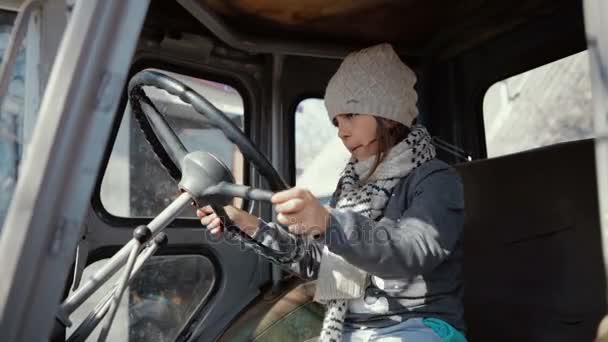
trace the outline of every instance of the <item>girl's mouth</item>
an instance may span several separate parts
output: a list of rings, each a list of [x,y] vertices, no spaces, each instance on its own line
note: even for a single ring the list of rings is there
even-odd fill
[[[377,139],[375,137],[374,139],[369,142],[370,143],[365,144],[361,144],[357,146],[350,150],[351,152],[351,153],[356,151],[358,149],[365,146],[368,146],[374,143]]]

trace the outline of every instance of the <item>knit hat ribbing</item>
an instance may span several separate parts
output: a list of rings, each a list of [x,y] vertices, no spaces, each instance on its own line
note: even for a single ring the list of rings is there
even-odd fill
[[[330,120],[339,114],[347,113],[370,114],[399,122],[410,127],[414,118],[419,114],[416,106],[417,94],[414,88],[417,79],[415,73],[406,65],[402,62],[390,44],[384,43],[349,54],[343,61],[338,70],[330,80],[325,93],[325,104]]]

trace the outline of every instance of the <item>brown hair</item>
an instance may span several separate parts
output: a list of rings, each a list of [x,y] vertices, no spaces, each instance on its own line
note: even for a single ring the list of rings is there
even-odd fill
[[[368,181],[371,176],[386,157],[391,148],[406,138],[410,131],[410,128],[402,124],[389,119],[375,117],[377,125],[376,136],[378,144],[378,150],[375,161],[370,171],[362,181],[364,183]]]

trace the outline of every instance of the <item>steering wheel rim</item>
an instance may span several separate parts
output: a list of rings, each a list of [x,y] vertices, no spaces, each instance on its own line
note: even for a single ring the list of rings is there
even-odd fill
[[[179,181],[181,177],[182,164],[188,151],[179,138],[142,89],[145,86],[152,86],[179,97],[183,101],[189,104],[200,114],[205,116],[214,126],[219,128],[230,141],[237,145],[244,157],[253,164],[257,171],[267,180],[272,191],[280,191],[288,188],[287,184],[268,160],[229,118],[201,95],[179,81],[167,75],[154,71],[145,70],[139,72],[130,80],[128,89],[131,106],[143,132],[163,166],[167,169],[173,178]],[[229,232],[256,253],[278,264],[290,264],[300,259],[304,253],[303,240],[297,239],[292,251],[288,252],[277,251],[260,243],[232,224],[225,213],[223,207],[211,204],[213,208],[220,217],[226,218],[224,224]],[[280,225],[281,229],[287,229]]]
[[[154,151],[174,179],[178,180],[181,173],[181,167],[180,162],[188,151],[167,122],[143,91],[143,86],[151,86],[169,93],[178,97],[184,102],[191,105],[197,113],[201,114],[214,126],[220,129],[229,140],[237,146],[243,155],[267,181],[272,191],[279,191],[287,189],[288,185],[266,157],[241,130],[220,110],[201,95],[181,82],[172,77],[156,71],[148,70],[143,70],[134,75],[129,82],[128,89],[131,106],[150,106],[153,110],[148,112],[158,114],[151,118],[151,122],[140,122],[140,124],[151,126],[152,131],[158,133],[159,128],[162,136],[145,136],[154,147]],[[173,167],[168,163],[167,157],[174,163]],[[151,116],[146,111],[146,116]]]

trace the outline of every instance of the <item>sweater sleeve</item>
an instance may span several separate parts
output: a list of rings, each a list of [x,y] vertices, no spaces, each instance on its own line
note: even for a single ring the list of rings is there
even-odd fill
[[[253,237],[267,247],[274,249],[274,250],[287,253],[294,250],[299,243],[302,246],[300,254],[296,257],[297,261],[288,265],[280,265],[285,270],[307,280],[312,280],[317,278],[324,245],[323,240],[308,238],[292,234],[273,223],[268,223],[259,218],[258,229]]]
[[[408,186],[408,206],[397,221],[385,217],[376,222],[351,210],[332,209],[330,213],[330,223],[325,235],[325,241],[330,251],[340,255],[352,264],[372,274],[385,279],[392,279],[410,277],[427,273],[441,263],[454,249],[461,236],[464,219],[464,206],[462,184],[458,175],[454,169],[448,167],[439,169],[415,179]]]

